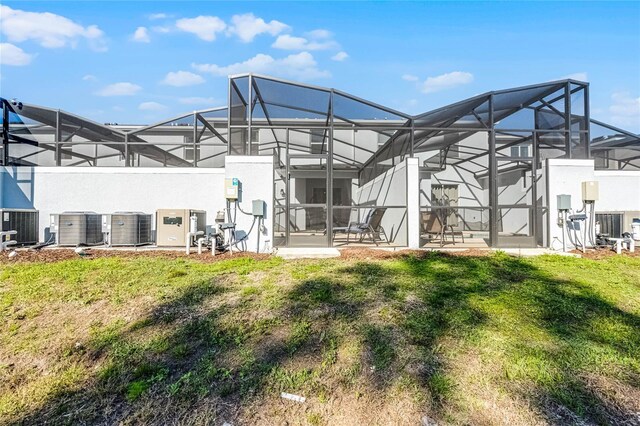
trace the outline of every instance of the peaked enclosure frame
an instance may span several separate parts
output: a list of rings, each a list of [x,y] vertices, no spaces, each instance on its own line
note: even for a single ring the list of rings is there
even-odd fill
[[[185,114],[144,127],[99,123],[64,111],[2,99],[2,130],[0,164],[22,166],[223,167],[225,155],[266,155],[274,157],[274,217],[280,232],[274,245],[341,245],[333,242],[333,229],[364,218],[371,209],[386,208],[384,227],[392,244],[407,245],[407,178],[404,170],[406,158],[419,158],[421,183],[421,211],[458,223],[461,231],[483,233],[490,246],[532,246],[544,244],[550,217],[542,168],[548,158],[594,158],[597,169],[640,170],[640,137],[633,133],[590,118],[588,83],[568,79],[486,93],[418,115],[410,115],[338,90],[250,73],[228,77],[228,105]],[[526,226],[512,239],[501,234],[506,218],[520,215]],[[524,181],[520,196],[504,185],[516,176]],[[450,184],[453,175],[459,176],[462,194],[455,196]]]

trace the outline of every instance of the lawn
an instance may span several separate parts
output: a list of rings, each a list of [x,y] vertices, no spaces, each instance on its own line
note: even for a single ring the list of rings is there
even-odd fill
[[[194,258],[153,256],[76,258],[52,262],[0,262],[0,423],[26,424],[270,424],[532,424],[640,424],[640,257],[619,256],[596,260],[549,256],[518,258],[499,253],[483,257],[412,253],[385,258],[348,256],[339,259],[286,261],[273,257],[235,257],[210,263]],[[280,398],[281,391],[305,397],[303,403]]]

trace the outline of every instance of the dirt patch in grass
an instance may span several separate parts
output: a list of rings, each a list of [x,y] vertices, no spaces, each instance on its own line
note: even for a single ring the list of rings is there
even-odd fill
[[[636,242],[636,250],[632,253],[627,250],[623,250],[619,255],[613,250],[609,248],[603,248],[589,249],[584,253],[579,250],[572,250],[571,253],[577,254],[584,258],[595,260],[599,260],[606,259],[613,257],[620,256],[634,258],[640,257],[640,242]]]
[[[411,249],[393,251],[372,249],[370,248],[349,248],[340,250],[342,259],[353,260],[376,260],[403,259],[407,258],[424,259],[430,256],[445,256],[458,257],[462,256],[469,257],[483,257],[491,255],[493,253],[491,250],[469,249],[457,251],[437,250],[409,250]]]
[[[46,263],[83,258],[88,260],[101,258],[116,257],[131,259],[148,258],[157,258],[170,260],[181,259],[189,259],[196,260],[200,262],[209,263],[217,262],[234,258],[250,258],[258,260],[268,259],[270,255],[247,252],[228,253],[212,256],[210,252],[200,254],[194,253],[187,255],[183,251],[173,250],[119,250],[97,249],[87,248],[82,256],[76,253],[74,249],[56,248],[50,248],[37,251],[26,249],[18,249],[16,257],[9,257],[9,252],[4,252],[0,253],[0,264],[4,264],[38,262],[44,262]]]

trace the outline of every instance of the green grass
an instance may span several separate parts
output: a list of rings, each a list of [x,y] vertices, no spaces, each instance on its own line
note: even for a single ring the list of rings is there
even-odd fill
[[[0,423],[161,423],[254,422],[267,416],[274,423],[331,424],[354,418],[354,423],[419,423],[424,414],[443,423],[531,424],[548,422],[609,424],[638,422],[640,407],[640,258],[613,257],[598,261],[552,256],[524,259],[499,253],[486,257],[456,257],[437,254],[409,255],[383,260],[317,260],[285,262],[277,258],[258,260],[244,257],[205,264],[186,259],[169,260],[151,257],[79,259],[52,263],[0,264],[0,418]],[[278,398],[281,391],[307,396],[304,416],[296,403],[284,403]]]

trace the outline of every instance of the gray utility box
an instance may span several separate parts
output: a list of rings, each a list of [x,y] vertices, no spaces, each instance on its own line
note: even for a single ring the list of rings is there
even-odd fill
[[[108,233],[109,237],[108,241],[110,246],[135,246],[149,244],[153,243],[152,232],[152,215],[139,212],[117,212],[112,214],[102,216],[102,233]]]
[[[15,240],[18,245],[24,245],[37,244],[39,239],[39,213],[37,210],[25,209],[0,209],[0,231],[17,231],[17,234],[10,237],[9,240]]]
[[[206,232],[206,212],[201,210],[181,209],[159,209],[156,214],[156,245],[168,247],[185,246],[187,241],[187,234],[189,230],[190,217],[194,215],[197,217],[197,231],[201,231]]]
[[[51,232],[56,232],[57,236],[57,245],[62,246],[97,245],[103,243],[102,224],[101,215],[93,212],[66,212],[52,216]]]
[[[253,200],[252,203],[252,215],[254,216],[265,217],[265,210],[266,212],[265,202],[262,200]]]
[[[560,210],[571,210],[571,195],[567,194],[560,194],[558,195],[557,196],[557,209]]]

